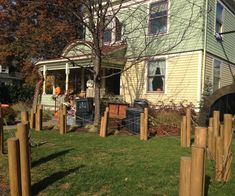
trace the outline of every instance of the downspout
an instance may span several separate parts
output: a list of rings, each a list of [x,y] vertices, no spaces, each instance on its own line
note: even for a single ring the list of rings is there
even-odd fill
[[[205,75],[206,61],[206,57],[207,41],[207,35],[208,19],[208,0],[205,0],[205,8],[204,23],[204,33],[203,48],[203,58],[202,63],[201,78],[201,93],[203,92],[205,83]]]

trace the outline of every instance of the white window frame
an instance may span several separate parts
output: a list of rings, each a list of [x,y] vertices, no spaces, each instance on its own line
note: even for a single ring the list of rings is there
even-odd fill
[[[167,90],[167,83],[166,85],[167,77],[167,59],[164,55],[164,57],[160,57],[151,59],[147,61],[146,61],[145,65],[146,63],[146,93],[149,94],[166,94]],[[154,61],[165,61],[165,71],[163,83],[163,90],[161,91],[153,91],[155,90],[150,91],[149,88],[149,63]]]

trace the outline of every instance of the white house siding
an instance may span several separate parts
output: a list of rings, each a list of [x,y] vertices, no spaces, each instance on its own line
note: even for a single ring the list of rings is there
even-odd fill
[[[142,62],[134,66],[126,72],[123,73],[121,79],[122,86],[121,87],[121,92],[127,102],[132,102],[136,98],[143,98],[155,104],[162,100],[164,103],[168,103],[171,101],[178,103],[185,101],[187,103],[191,102],[197,106],[200,99],[200,93],[197,93],[200,91],[201,71],[201,52],[195,51],[197,52],[191,52],[172,55],[156,57],[157,58],[166,58],[166,74],[165,78],[166,84],[164,93],[157,93],[153,92],[151,93],[147,92],[147,62]],[[130,66],[130,62],[126,64],[126,67]]]

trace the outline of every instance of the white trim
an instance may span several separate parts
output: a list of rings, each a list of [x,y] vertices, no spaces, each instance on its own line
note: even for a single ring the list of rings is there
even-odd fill
[[[46,76],[47,66],[45,65],[43,65],[43,79],[44,77],[43,84],[43,94],[46,94]]]
[[[61,62],[68,62],[69,60],[65,58],[62,58],[58,59],[44,60],[38,61],[35,65],[37,66],[47,64]],[[88,60],[86,59],[90,60],[92,56],[90,55],[84,55],[86,56],[76,57],[68,57],[71,61],[80,60]]]
[[[70,72],[69,67],[69,63],[66,63],[65,68],[66,79],[65,80],[65,91],[66,95],[68,92],[69,78],[69,74]]]

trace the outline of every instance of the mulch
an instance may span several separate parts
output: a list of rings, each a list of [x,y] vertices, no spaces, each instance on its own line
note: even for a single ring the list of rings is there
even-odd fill
[[[10,195],[9,185],[6,181],[6,179],[2,176],[0,174],[0,195],[2,196],[6,196]]]

